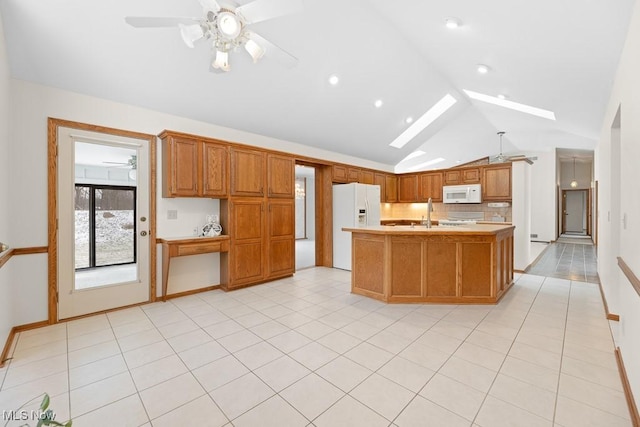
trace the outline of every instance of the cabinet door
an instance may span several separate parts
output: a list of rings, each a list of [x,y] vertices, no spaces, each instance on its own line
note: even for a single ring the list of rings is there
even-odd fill
[[[295,182],[295,162],[294,158],[271,154],[268,154],[267,158],[268,164],[267,172],[268,190],[268,196],[273,197],[294,198]]]
[[[203,179],[202,190],[202,195],[210,197],[226,197],[228,192],[227,187],[228,161],[227,150],[226,146],[204,141],[202,148],[202,175]]]
[[[487,167],[483,169],[483,185],[482,187],[484,200],[505,201],[509,201],[512,199],[511,190],[511,164],[498,167]]]
[[[360,177],[360,170],[357,168],[348,167],[347,172],[347,182],[349,183],[358,182]]]
[[[462,181],[464,184],[479,183],[480,183],[481,179],[480,169],[478,168],[469,168],[471,169],[466,169],[462,170]]]
[[[267,203],[268,207],[267,212],[267,276],[269,278],[293,274],[295,269],[295,207],[294,200],[282,199],[269,199]]]
[[[385,175],[385,202],[398,202],[398,193],[397,188],[398,186],[397,181],[397,177],[394,175]]]
[[[231,195],[238,196],[255,196],[260,197],[264,196],[265,162],[265,152],[233,148],[231,150]]]
[[[431,198],[433,202],[441,202],[443,199],[442,187],[443,173],[429,173],[420,175],[420,201],[428,201],[429,198]]]
[[[234,199],[230,204],[230,221],[229,221],[231,241],[229,256],[229,268],[230,274],[228,287],[232,288],[238,286],[261,281],[264,275],[264,253],[263,249],[264,231],[264,203],[262,199],[248,199]]]
[[[374,184],[374,173],[371,171],[364,170],[360,170],[358,182],[360,183],[367,184]]]
[[[445,171],[444,172],[444,184],[447,185],[457,185],[462,183],[462,179],[461,172],[460,170],[447,170]]]
[[[346,183],[347,181],[347,167],[342,165],[333,165],[332,170],[332,182],[341,183]]]
[[[404,175],[398,177],[398,202],[416,202],[418,198],[418,179],[417,175]]]
[[[194,197],[198,195],[198,151],[199,141],[185,138],[176,138],[170,137],[164,141],[167,146],[164,151],[166,155],[164,174],[167,174],[165,184],[165,195],[168,197]]]

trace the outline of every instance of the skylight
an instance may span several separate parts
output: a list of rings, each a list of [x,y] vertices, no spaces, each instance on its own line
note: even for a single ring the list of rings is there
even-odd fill
[[[389,145],[396,148],[401,148],[410,141],[458,101],[451,95],[447,94],[409,127],[391,143]]]
[[[463,91],[471,98],[480,101],[485,102],[514,110],[533,115],[551,120],[556,120],[554,112],[507,100],[467,90]]]
[[[418,164],[407,169],[411,171],[412,171],[429,167],[438,163],[440,163],[446,160],[446,159],[440,157],[440,158],[433,159],[429,161]]]

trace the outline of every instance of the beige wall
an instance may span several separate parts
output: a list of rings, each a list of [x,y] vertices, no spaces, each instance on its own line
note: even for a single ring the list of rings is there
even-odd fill
[[[640,297],[621,272],[617,265],[616,257],[621,256],[634,272],[636,276],[640,276],[640,252],[637,248],[640,240],[640,194],[637,183],[638,167],[640,160],[640,88],[638,81],[640,69],[640,3],[636,3],[625,45],[602,126],[601,135],[595,158],[595,177],[599,184],[598,222],[599,230],[598,269],[610,312],[620,316],[617,339],[637,404],[640,408],[640,332]],[[621,112],[619,137],[611,130],[619,107]],[[613,141],[617,141],[620,149],[619,161],[615,160],[615,151]],[[615,184],[617,175],[620,180],[620,188]]]

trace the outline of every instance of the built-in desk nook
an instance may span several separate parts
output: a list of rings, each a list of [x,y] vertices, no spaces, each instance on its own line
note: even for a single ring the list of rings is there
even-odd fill
[[[206,237],[196,237],[158,238],[157,242],[162,244],[162,299],[166,301],[169,272],[171,258],[185,256],[229,251],[229,236]]]
[[[477,225],[447,227],[437,226],[430,228],[423,226],[377,226],[361,228],[342,228],[352,234],[352,292],[387,302],[425,302],[461,304],[470,303],[496,303],[513,284],[513,232],[515,227],[511,225]]]

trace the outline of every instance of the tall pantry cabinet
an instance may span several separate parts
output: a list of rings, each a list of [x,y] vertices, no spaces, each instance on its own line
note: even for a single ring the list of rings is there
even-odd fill
[[[228,226],[232,250],[222,255],[221,280],[227,290],[293,274],[295,269],[295,158],[282,154],[244,148],[230,147],[230,197],[221,201],[221,220]]]

